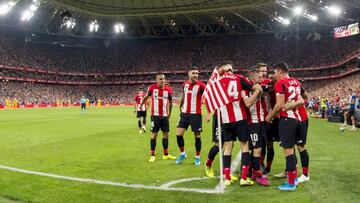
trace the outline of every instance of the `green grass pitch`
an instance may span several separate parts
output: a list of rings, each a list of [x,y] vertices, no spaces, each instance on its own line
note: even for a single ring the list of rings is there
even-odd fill
[[[150,186],[159,186],[167,182],[187,178],[204,177],[204,163],[207,157],[207,153],[211,146],[211,123],[203,123],[204,131],[202,135],[202,164],[199,168],[194,165],[194,139],[192,133],[185,133],[185,146],[188,156],[184,163],[176,166],[174,160],[161,160],[162,148],[160,135],[157,141],[157,159],[155,163],[148,163],[149,153],[149,133],[143,134],[138,134],[136,118],[132,111],[134,107],[103,107],[99,112],[92,106],[86,115],[80,115],[80,108],[19,109],[8,111],[0,110],[0,165],[35,171],[67,176]],[[310,173],[311,181],[299,185],[296,192],[281,192],[275,188],[285,180],[277,180],[270,176],[272,186],[264,187],[257,185],[250,187],[240,187],[237,182],[226,189],[224,194],[206,194],[194,192],[167,191],[131,188],[63,180],[0,169],[0,202],[162,202],[326,202],[358,202],[360,197],[360,132],[339,132],[339,125],[319,119],[311,119],[310,124],[310,131],[308,137],[308,145],[310,157]],[[218,183],[218,179],[208,179],[181,183],[172,187],[214,189]],[[172,114],[170,126],[171,130],[169,148],[170,153],[177,156],[178,152],[175,135],[175,128],[180,114],[176,105]],[[277,173],[283,170],[285,163],[280,148],[276,145],[276,153],[272,173]],[[219,174],[218,156],[215,162],[216,173]],[[236,142],[235,155],[240,150]],[[298,173],[301,174],[301,166]]]

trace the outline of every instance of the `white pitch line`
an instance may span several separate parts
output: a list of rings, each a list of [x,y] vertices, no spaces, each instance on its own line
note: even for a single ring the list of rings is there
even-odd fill
[[[6,166],[0,165],[0,169],[2,169],[28,174],[36,175],[45,177],[49,177],[57,179],[67,180],[80,182],[87,183],[105,185],[117,186],[124,187],[140,189],[149,189],[167,191],[177,191],[188,192],[205,193],[212,194],[216,193],[220,193],[220,191],[215,189],[211,189],[189,188],[176,188],[153,186],[148,186],[140,184],[132,184],[116,182],[100,180],[74,177],[60,175],[49,173],[40,172],[22,169]]]
[[[189,178],[177,180],[168,182],[160,186],[162,188],[168,188],[173,185],[185,182],[188,182],[196,180],[205,180],[210,178],[207,177],[196,177],[192,178]]]

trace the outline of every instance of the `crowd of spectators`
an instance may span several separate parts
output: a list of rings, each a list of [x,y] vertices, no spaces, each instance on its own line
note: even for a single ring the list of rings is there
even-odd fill
[[[219,63],[219,61],[228,60],[232,60],[237,68],[246,68],[259,62],[267,62],[270,66],[279,61],[285,61],[289,63],[292,68],[303,67],[324,66],[342,61],[347,56],[355,52],[359,49],[360,41],[360,37],[356,36],[342,39],[335,39],[331,36],[323,36],[321,40],[314,41],[303,39],[299,41],[295,40],[285,41],[281,39],[276,39],[274,35],[256,35],[236,37],[187,38],[165,39],[129,39],[121,41],[106,48],[82,48],[53,46],[46,44],[38,44],[21,41],[3,33],[0,38],[0,64],[5,65],[35,68],[49,70],[87,73],[91,72],[103,73],[176,70],[184,70],[193,64],[198,64],[199,67],[207,69]]]
[[[328,115],[334,114],[335,112],[338,113],[345,109],[349,109],[349,97],[354,93],[358,98],[360,95],[360,73],[357,73],[345,78],[329,80],[317,81],[309,81],[304,83],[305,88],[309,94],[308,104],[310,108],[319,113],[321,112],[321,102],[323,98],[326,105],[326,111]]]
[[[225,59],[233,61],[236,70],[244,70],[248,67],[259,62],[266,62],[271,66],[279,61],[287,61],[292,68],[315,67],[325,67],[342,61],[348,56],[359,52],[360,39],[358,36],[341,39],[335,39],[325,36],[320,40],[315,41],[307,40],[295,41],[297,40],[287,41],[277,39],[272,35],[261,35],[234,37],[190,38],[166,39],[132,39],[123,41],[119,44],[105,48],[73,48],[30,43],[25,42],[3,33],[0,37],[0,65],[6,65],[18,67],[28,67],[36,69],[82,73],[98,73],[98,75],[87,76],[75,75],[54,74],[15,70],[0,68],[0,76],[49,80],[56,81],[125,81],[154,81],[154,74],[122,75],[108,75],[104,73],[119,73],[151,71],[185,70],[193,64],[197,64],[202,69],[210,69]],[[92,100],[100,99],[107,103],[125,103],[133,101],[133,96],[140,87],[147,87],[149,82],[139,85],[134,85],[130,88],[125,85],[88,86],[84,85],[57,85],[39,84],[31,82],[19,82],[3,80],[0,84],[1,96],[0,103],[4,103],[4,98],[18,99],[23,104],[54,103],[58,100],[70,100],[75,104],[82,95]],[[330,100],[337,96],[342,99],[346,98],[343,90],[359,82],[359,77],[352,76],[344,79],[318,82],[308,82],[304,83],[313,98],[326,97]],[[307,71],[292,71],[291,75],[298,78],[304,78],[335,75],[351,71],[356,69],[354,62],[328,69]],[[175,89],[175,96],[180,96],[180,83],[172,82],[178,80],[186,80],[187,76],[185,72],[180,74],[167,74],[167,78]],[[204,72],[199,75],[201,80],[205,81],[209,78],[210,72]]]

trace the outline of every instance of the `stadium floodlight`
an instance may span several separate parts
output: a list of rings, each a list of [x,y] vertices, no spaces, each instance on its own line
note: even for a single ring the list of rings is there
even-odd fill
[[[10,1],[6,3],[5,3],[0,6],[0,16],[3,15],[5,15],[15,6],[16,2]]]
[[[67,20],[65,24],[66,28],[69,29],[73,29],[75,27],[76,23],[74,19],[69,19],[71,20]]]
[[[37,10],[38,6],[34,5],[31,5],[29,9],[30,11],[35,12]]]
[[[318,20],[318,16],[316,15],[309,15],[309,18],[313,21],[317,21]]]
[[[293,11],[295,15],[301,15],[303,12],[303,7],[299,6],[298,6],[294,8]]]
[[[9,1],[8,4],[9,6],[14,7],[16,4],[17,3],[13,1]]]
[[[72,23],[69,19],[66,23],[66,27],[69,28],[70,28]]]
[[[7,4],[4,4],[0,6],[0,15],[4,15],[8,13],[10,11],[11,7]]]
[[[284,25],[289,25],[290,24],[290,20],[288,18],[284,18],[280,16],[278,17],[276,17],[273,19],[280,23]]]
[[[122,32],[123,33],[125,29],[124,25],[120,23],[118,23],[114,25],[114,29],[115,33],[119,33]]]
[[[329,13],[335,16],[339,16],[341,13],[341,8],[337,6],[333,5],[329,7],[327,6],[324,8],[327,9]]]
[[[284,25],[289,25],[290,24],[290,20],[286,18],[285,18],[283,22]]]
[[[21,19],[23,21],[28,21],[33,17],[34,13],[38,8],[40,6],[40,2],[33,0],[33,4],[26,10],[23,13]]]
[[[32,17],[34,14],[34,13],[28,10],[25,10],[22,15],[21,20],[24,21],[29,21]]]
[[[99,27],[99,26],[96,20],[94,21],[92,21],[89,25],[89,31],[92,32],[97,32]]]

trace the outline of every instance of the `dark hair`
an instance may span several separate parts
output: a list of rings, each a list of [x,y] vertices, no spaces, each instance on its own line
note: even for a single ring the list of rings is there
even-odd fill
[[[270,75],[271,74],[275,74],[275,71],[273,69],[269,71],[268,74]]]
[[[199,66],[195,64],[194,64],[190,67],[189,71],[195,70],[199,70]]]
[[[287,63],[283,62],[280,62],[276,64],[274,68],[275,69],[281,70],[283,72],[288,73],[289,71],[289,67]]]
[[[229,65],[228,64],[233,66],[233,63],[230,61],[224,61],[220,63],[219,64],[218,66],[219,68],[225,65]]]
[[[195,63],[193,63],[190,68],[190,70],[195,69],[199,69],[199,65]]]

